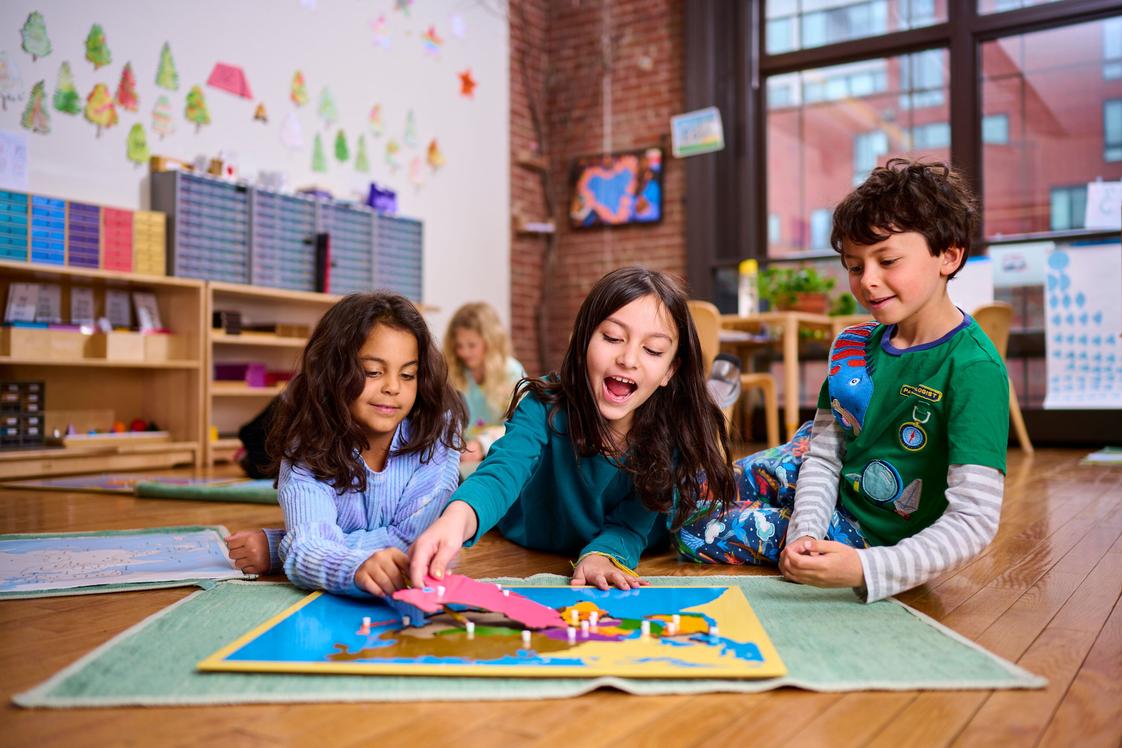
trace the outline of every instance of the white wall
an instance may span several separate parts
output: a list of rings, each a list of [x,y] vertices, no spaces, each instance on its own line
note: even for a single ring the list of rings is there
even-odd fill
[[[5,0],[0,5],[0,49],[19,65],[25,97],[0,113],[0,129],[24,133],[28,139],[30,192],[135,209],[148,207],[147,169],[126,160],[126,135],[136,121],[145,127],[151,152],[187,160],[229,149],[238,155],[243,176],[252,180],[259,169],[285,171],[290,186],[325,185],[342,199],[365,194],[370,180],[397,190],[400,213],[425,222],[425,301],[442,309],[428,318],[438,335],[457,305],[482,298],[494,303],[509,323],[510,249],[508,110],[508,33],[504,3],[492,1],[418,0],[406,15],[390,0],[99,0]],[[104,83],[114,95],[125,63],[130,61],[138,82],[139,106],[135,114],[118,107],[119,124],[96,137],[96,127],[81,116],[50,109],[51,133],[42,136],[20,128],[19,122],[33,84],[45,79],[48,97],[54,96],[60,64],[68,60],[83,104],[96,83]],[[254,98],[247,100],[204,85],[216,61],[237,65],[245,70]],[[43,14],[53,51],[35,62],[21,47],[20,27],[33,9]],[[85,38],[95,21],[104,28],[113,61],[98,70],[85,58]],[[187,92],[194,84],[202,85],[212,121],[199,131],[183,117]],[[154,85],[162,44],[169,41],[179,75],[179,91],[169,92]],[[161,141],[152,130],[152,107],[161,93],[172,101],[175,133]],[[295,110],[303,129],[304,147],[294,152],[280,142],[281,125],[288,111]],[[321,126],[316,110],[322,86],[329,86],[340,115],[336,126]],[[305,74],[310,102],[297,110],[289,100],[290,83],[297,68]],[[316,131],[321,132],[329,165],[326,175],[312,172],[312,144]],[[353,170],[358,134],[364,133],[372,169],[365,175]],[[447,162],[435,175],[425,162],[427,143],[435,136]],[[334,138],[339,127],[345,131],[352,158],[342,165],[334,159]],[[460,96],[458,73],[469,66],[478,84],[472,99]],[[401,167],[394,173],[385,162],[385,144],[391,137],[399,141]],[[420,36],[432,25],[444,42],[436,55],[425,52]],[[418,144],[412,149],[402,144],[407,110],[414,111]],[[386,134],[376,138],[368,125],[368,112],[380,102]],[[409,164],[415,155],[421,157],[425,182],[417,187],[410,181]],[[374,23],[384,16],[389,46],[376,45]],[[269,118],[267,125],[252,120],[257,102],[265,103]],[[462,20],[463,39],[454,34],[453,17]]]

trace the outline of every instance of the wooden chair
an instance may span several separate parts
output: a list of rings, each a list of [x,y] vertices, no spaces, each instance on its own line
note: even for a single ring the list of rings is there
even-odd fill
[[[1008,341],[1014,309],[1008,303],[996,302],[981,306],[974,310],[972,316],[994,345],[1004,362],[1006,358]],[[1029,437],[1011,378],[1010,377],[1009,388],[1011,422],[1021,449],[1027,454],[1032,454],[1034,450]]]
[[[720,313],[716,306],[709,302],[698,300],[690,300],[688,304],[692,319],[697,330],[702,351],[704,370],[708,373],[716,356],[720,351]],[[767,443],[769,447],[779,446],[779,420],[775,381],[770,373],[762,372],[741,373],[741,393],[757,389],[761,391],[764,397]],[[727,422],[731,423],[733,406],[729,406],[725,413]]]

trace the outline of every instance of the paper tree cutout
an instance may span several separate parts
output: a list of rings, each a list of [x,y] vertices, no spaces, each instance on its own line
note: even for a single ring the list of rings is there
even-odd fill
[[[146,134],[143,127],[140,123],[135,123],[130,129],[127,139],[127,156],[128,160],[136,164],[142,164],[147,162],[150,154],[147,142]]]
[[[95,23],[92,26],[85,41],[86,49],[86,59],[90,61],[96,69],[111,63],[111,54],[107,44],[105,33],[101,26]]]
[[[458,74],[460,81],[460,95],[469,98],[473,98],[474,92],[477,84],[472,75],[470,68]]]
[[[429,166],[435,171],[445,164],[445,159],[439,148],[437,140],[435,138],[430,141],[427,150],[427,161]]]
[[[123,69],[116,95],[116,103],[126,110],[136,112],[138,107],[138,97],[136,89],[136,79],[131,67],[131,63],[127,63]]]
[[[31,12],[20,32],[22,37],[22,49],[33,57],[33,63],[40,57],[44,57],[50,54],[52,50],[51,42],[48,37],[44,17],[38,12]]]
[[[76,89],[70,67],[68,62],[64,61],[60,66],[53,103],[56,110],[73,115],[78,114],[81,110],[80,97]]]
[[[462,605],[488,612],[499,613],[529,629],[541,629],[567,626],[560,612],[523,596],[513,590],[503,590],[498,585],[477,581],[462,575],[448,574],[442,579],[436,579],[430,576],[424,578],[422,586],[398,590],[392,595],[393,599],[410,604],[427,613],[438,613],[448,604]]]
[[[391,40],[386,19],[384,15],[380,15],[376,20],[371,23],[371,27],[373,32],[373,41],[374,45],[386,49],[390,48]]]
[[[200,130],[203,125],[210,124],[210,117],[202,88],[196,84],[190,90],[187,96],[185,113],[186,119],[196,125],[196,133]]]
[[[387,142],[385,149],[385,164],[395,173],[400,166],[400,163],[397,159],[397,155],[400,151],[400,147],[396,141],[392,139]]]
[[[254,116],[254,121],[259,121],[263,123],[268,123],[268,118],[266,108],[263,102],[260,102],[255,109]]]
[[[326,173],[327,169],[327,163],[322,140],[320,133],[316,132],[314,142],[312,164],[312,170],[321,173]]]
[[[280,136],[282,144],[290,150],[296,150],[302,148],[303,144],[303,133],[301,125],[295,111],[289,111],[286,115],[281,127]]]
[[[354,165],[356,171],[363,173],[368,172],[370,167],[366,148],[365,135],[359,135],[357,141],[355,160]]]
[[[308,95],[304,77],[301,71],[297,70],[294,75],[291,85],[290,92],[290,100],[297,106],[302,106],[306,104],[308,100]]]
[[[410,161],[409,174],[409,178],[411,182],[415,187],[419,187],[423,185],[425,176],[421,158],[416,156]]]
[[[336,159],[341,162],[346,162],[350,156],[349,150],[345,134],[343,130],[340,130],[337,134],[334,147],[335,155]]]
[[[100,137],[101,131],[117,124],[118,118],[113,99],[105,84],[98,83],[88,96],[84,114],[86,119],[97,126],[97,136]]]
[[[36,133],[45,134],[50,132],[49,110],[46,104],[46,96],[45,81],[39,81],[33,86],[27,106],[24,111],[20,122],[21,126]]]
[[[207,85],[230,93],[243,98],[249,99],[253,98],[245,72],[241,67],[220,62],[215,64],[207,80]]]
[[[18,65],[15,60],[10,59],[7,50],[0,50],[0,108],[6,110],[8,101],[18,101],[23,99],[23,81]]]
[[[330,125],[336,122],[338,118],[338,112],[330,90],[326,87],[321,90],[318,106],[318,114],[325,124]]]
[[[416,125],[413,110],[410,109],[407,113],[403,141],[404,145],[411,148],[416,147]]]
[[[174,124],[172,114],[172,107],[170,101],[166,95],[161,95],[154,106],[152,112],[152,126],[155,133],[158,134],[161,140],[166,136],[174,132]]]
[[[439,51],[444,42],[439,36],[436,31],[435,26],[431,26],[422,34],[421,39],[422,44],[426,52],[431,55],[436,55]]]
[[[178,75],[168,42],[164,42],[161,50],[156,79],[156,84],[160,87],[172,91],[178,90],[179,84],[179,80]]]
[[[369,125],[372,131],[375,136],[381,136],[384,131],[384,125],[381,112],[381,105],[375,104],[372,108],[369,115]]]

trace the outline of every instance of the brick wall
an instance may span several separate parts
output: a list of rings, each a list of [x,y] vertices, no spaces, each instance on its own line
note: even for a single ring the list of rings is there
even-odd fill
[[[519,155],[533,150],[534,141],[523,83],[523,64],[532,83],[545,108],[545,136],[542,150],[548,157],[556,227],[556,262],[547,287],[547,361],[538,361],[534,315],[542,300],[539,289],[546,238],[515,236],[512,245],[512,330],[516,354],[532,374],[559,366],[575,314],[590,286],[609,269],[636,262],[685,276],[684,169],[669,157],[669,118],[683,109],[683,6],[681,0],[553,0],[515,0],[511,4],[511,126],[513,214],[535,219],[544,216],[544,202],[537,173],[517,165]],[[574,231],[568,228],[567,211],[571,162],[576,157],[608,151],[628,150],[658,144],[665,146],[663,221],[656,225]],[[533,49],[529,56],[520,57],[520,49]]]

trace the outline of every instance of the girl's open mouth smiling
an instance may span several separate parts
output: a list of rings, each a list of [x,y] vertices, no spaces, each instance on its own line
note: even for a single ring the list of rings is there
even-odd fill
[[[618,403],[624,403],[638,387],[637,383],[625,377],[609,376],[604,378],[604,390],[607,397],[611,402]]]

